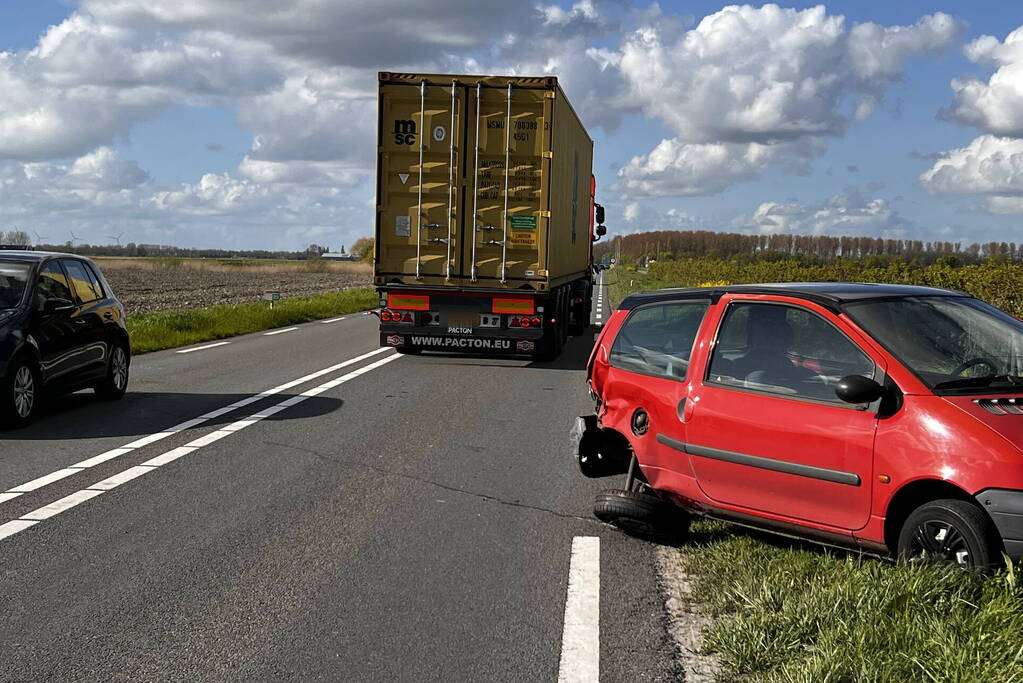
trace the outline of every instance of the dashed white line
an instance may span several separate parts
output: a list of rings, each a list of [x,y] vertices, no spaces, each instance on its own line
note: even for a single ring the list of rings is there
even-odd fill
[[[231,342],[226,341],[222,341],[197,347],[193,347],[179,350],[175,353],[182,354],[186,354],[195,352],[214,348],[230,344]]]
[[[264,333],[263,337],[264,336],[271,336],[289,332],[294,331],[298,329],[298,327],[291,327],[289,328],[280,329]]]
[[[376,361],[302,393],[233,423],[208,435],[201,437],[140,464],[126,469],[84,489],[28,513],[19,518],[0,525],[0,541],[33,526],[43,520],[48,519],[157,469],[166,464],[196,451],[201,447],[236,433],[306,399],[311,398],[397,359],[400,355],[393,353]],[[378,351],[391,349],[384,348]]]
[[[597,683],[599,679],[599,631],[600,557],[598,537],[575,537],[572,543],[561,655],[558,678],[559,683]]]
[[[329,324],[342,321],[346,319],[346,315],[341,317],[318,321],[322,324]]]
[[[146,435],[120,447],[105,452],[25,483],[11,488],[0,494],[0,504],[108,461],[202,424],[232,411],[249,405],[263,399],[283,392],[296,386],[390,350],[387,346],[369,352],[240,400],[228,405],[156,433]]]

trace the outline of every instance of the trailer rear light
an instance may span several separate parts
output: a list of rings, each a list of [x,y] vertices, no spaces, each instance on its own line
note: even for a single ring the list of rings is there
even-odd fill
[[[433,317],[430,313],[426,312],[421,314],[421,323],[425,325],[429,324],[433,321]]]
[[[424,311],[429,309],[429,297],[424,295],[398,294],[388,294],[388,308],[394,308],[416,310]]]
[[[512,317],[510,321],[509,322],[509,327],[520,327],[520,319],[517,317]]]
[[[495,297],[492,301],[492,312],[496,313],[532,315],[535,311],[534,305],[534,300],[530,298],[499,298]]]
[[[534,317],[531,319],[531,323],[533,327],[540,327],[542,324],[542,319],[538,317]]]
[[[406,312],[401,318],[401,322],[410,323],[414,322],[413,321],[412,315],[410,313]]]
[[[391,319],[391,315],[390,311],[385,310],[380,312],[380,319],[383,321],[390,321]]]
[[[521,318],[520,323],[521,327],[525,328],[529,328],[531,325],[530,319],[526,317],[522,317],[524,318]]]

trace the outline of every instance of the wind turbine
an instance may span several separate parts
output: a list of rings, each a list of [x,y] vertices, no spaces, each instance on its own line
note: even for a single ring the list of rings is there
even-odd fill
[[[35,235],[37,242],[37,244],[42,244],[48,237],[42,235],[36,231],[33,230],[33,234]]]
[[[75,235],[73,231],[69,231],[71,238],[70,242],[73,249],[76,245],[76,242],[81,241],[81,239]]]
[[[122,232],[123,233],[119,233],[116,235],[107,235],[108,239],[112,239],[116,241],[116,244],[119,248],[121,245],[120,240],[124,233]]]

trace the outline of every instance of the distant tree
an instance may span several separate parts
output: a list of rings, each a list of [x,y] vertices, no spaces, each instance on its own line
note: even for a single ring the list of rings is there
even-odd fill
[[[330,250],[326,247],[313,243],[307,247],[305,251],[307,258],[316,259],[320,258],[322,254]]]
[[[372,262],[375,255],[375,238],[371,237],[359,237],[351,247],[351,254],[356,257],[365,262]]]
[[[16,246],[27,246],[31,244],[31,240],[27,232],[20,230],[12,230],[5,233],[0,232],[0,243]]]

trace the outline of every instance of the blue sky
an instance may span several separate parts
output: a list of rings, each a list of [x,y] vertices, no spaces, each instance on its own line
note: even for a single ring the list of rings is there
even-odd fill
[[[377,70],[558,74],[596,141],[596,175],[612,232],[670,228],[888,236],[922,240],[1023,241],[1023,100],[1023,40],[1006,40],[1023,22],[1019,2],[843,2],[735,8],[712,2],[542,1],[517,5],[491,0],[436,0],[428,2],[296,0],[292,3],[148,0],[10,0],[0,5],[0,87],[8,94],[0,104],[0,228],[23,228],[63,242],[70,230],[95,244],[123,231],[125,240],[205,247],[300,249],[312,241],[336,247],[373,232],[373,82]]]

